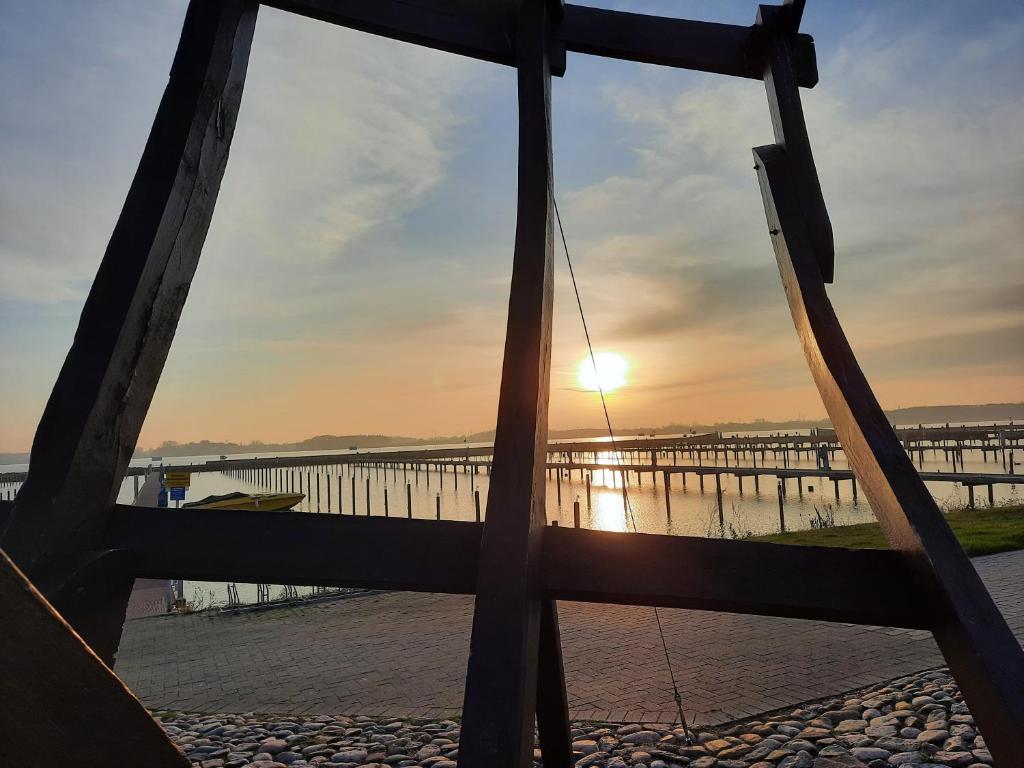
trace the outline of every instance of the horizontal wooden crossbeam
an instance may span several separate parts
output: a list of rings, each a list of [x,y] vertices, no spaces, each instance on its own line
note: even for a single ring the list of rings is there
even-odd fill
[[[151,508],[117,505],[112,513],[106,547],[134,551],[140,556],[140,577],[319,586],[344,586],[445,593],[470,593],[475,590],[481,527],[474,523],[394,518],[346,516],[291,512]]]
[[[760,80],[763,76],[766,51],[766,37],[761,28],[654,16],[566,4],[565,14],[558,33],[568,50],[578,52],[646,63]],[[795,67],[799,86],[814,87],[818,81],[814,44],[811,35],[799,34],[795,40]]]
[[[928,627],[913,575],[899,554],[890,551],[791,546],[766,543],[545,527],[542,543],[541,580],[546,598],[684,608],[916,628]],[[139,577],[283,584],[380,588],[409,591],[475,594],[482,525],[478,523],[286,512],[142,508],[119,505],[113,511],[105,547],[132,551],[139,561]],[[873,574],[870,583],[857,574]],[[886,583],[886,590],[876,590],[876,583]]]
[[[645,15],[567,4],[561,21],[554,30],[554,40],[568,51],[761,80],[764,70],[766,36],[761,28]],[[510,5],[462,3],[449,0],[263,0],[264,5],[385,37],[505,65],[515,66],[516,19]],[[796,35],[794,56],[798,85],[812,88],[818,80],[813,40],[808,34]],[[552,58],[552,75],[564,74],[564,58],[557,56]]]
[[[757,542],[549,527],[544,530],[543,582],[550,596],[565,600],[668,607],[926,629],[929,625],[911,571],[903,558],[891,551],[797,546]],[[870,580],[858,575],[871,574]]]

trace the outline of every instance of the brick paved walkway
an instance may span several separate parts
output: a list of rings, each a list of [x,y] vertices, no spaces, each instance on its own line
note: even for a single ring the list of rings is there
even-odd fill
[[[133,619],[126,624],[116,670],[149,708],[201,711],[356,714],[437,717],[461,708],[472,607],[471,597],[391,593],[236,615],[204,614]],[[849,690],[943,663],[934,642],[927,632],[773,618],[666,609],[661,613],[674,667],[689,712],[701,723],[722,722]],[[574,718],[666,722],[675,719],[667,674],[651,608],[559,603],[569,702]],[[975,564],[1019,638],[1024,636],[1024,551],[977,558]]]

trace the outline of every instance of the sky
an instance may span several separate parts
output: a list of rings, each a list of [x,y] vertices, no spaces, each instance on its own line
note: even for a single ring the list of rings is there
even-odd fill
[[[515,227],[516,117],[514,70],[396,42],[263,8],[259,15],[237,131],[209,236],[139,445],[152,447],[165,440],[292,441],[319,434],[451,435],[491,429],[495,420]],[[1024,106],[1019,77],[1024,68],[1024,6],[1015,1],[846,2],[810,0],[801,29],[815,36],[821,84],[801,94],[836,243],[836,280],[828,293],[883,407],[1024,400]],[[595,350],[621,355],[629,365],[625,386],[608,396],[613,423],[625,426],[825,416],[792,327],[767,231],[749,149],[773,141],[763,83],[570,54],[566,75],[552,84],[556,192]],[[0,343],[6,366],[0,382],[0,451],[27,450],[139,159],[167,76],[185,10],[185,0],[37,0],[31,4],[0,0]],[[557,250],[550,426],[555,429],[601,425],[600,402],[576,379],[586,348],[563,252]],[[603,2],[606,7],[748,25],[755,19],[754,2]]]

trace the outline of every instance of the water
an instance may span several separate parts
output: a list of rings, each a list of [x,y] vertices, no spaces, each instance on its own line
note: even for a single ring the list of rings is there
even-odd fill
[[[762,476],[758,493],[752,477],[744,478],[742,495],[736,476],[721,474],[724,525],[720,526],[714,476],[705,476],[703,493],[697,476],[689,473],[685,489],[680,474],[673,474],[670,496],[671,516],[667,514],[663,473],[627,474],[628,511],[624,502],[621,471],[593,471],[589,504],[584,480],[577,469],[559,482],[553,469],[546,482],[547,521],[564,526],[573,526],[573,502],[580,501],[581,527],[599,530],[711,537],[739,537],[779,531],[779,509],[775,478]],[[452,471],[336,465],[273,470],[270,484],[255,483],[236,475],[219,472],[193,472],[187,501],[234,491],[265,492],[300,487],[307,497],[294,509],[310,513],[366,515],[368,497],[370,515],[385,515],[385,490],[390,516],[406,517],[410,498],[413,518],[435,519],[439,502],[442,519],[471,521],[476,518],[475,493],[479,493],[481,514],[485,516],[490,477],[481,469],[474,475],[459,467]],[[784,505],[786,530],[807,530],[820,515],[833,515],[837,526],[873,521],[874,516],[863,492],[855,499],[850,481],[840,481],[838,499],[832,482],[826,478],[804,478],[802,496],[795,480],[789,480]],[[227,603],[227,584],[186,582],[185,597],[200,605]],[[956,483],[927,481],[926,486],[942,508],[963,507],[968,501],[967,490]],[[980,451],[964,449],[962,473],[1003,473],[1002,464]],[[926,451],[920,466],[916,450],[913,459],[921,471],[953,471],[944,451]],[[220,456],[167,457],[164,462],[176,465],[201,465]],[[1017,485],[995,486],[995,503],[1018,500]],[[238,584],[238,598],[244,603],[257,601],[257,586]],[[118,502],[132,503],[135,482],[129,477],[122,483]],[[783,467],[783,455],[773,458],[769,450],[764,459],[758,454],[757,467]],[[790,469],[817,467],[806,453],[785,463]],[[319,455],[332,452],[245,454],[231,458]],[[845,455],[839,450],[832,460],[832,469],[848,469]],[[754,461],[729,455],[730,466],[751,467]],[[986,488],[976,488],[976,505],[987,505]],[[623,463],[649,463],[649,451],[639,460],[627,456]],[[676,461],[683,466],[697,461],[680,452]],[[0,498],[6,498],[17,485],[0,486]],[[659,466],[672,466],[671,453],[659,457]],[[148,458],[138,458],[131,465],[145,467],[153,462]],[[611,464],[619,459],[607,452],[598,459]],[[423,450],[426,445],[373,451]],[[0,466],[0,472],[24,470],[24,466]],[[272,585],[270,597],[277,597],[284,588]],[[715,463],[704,458],[704,465],[725,465],[721,455]],[[300,595],[309,595],[313,589],[296,588]],[[332,453],[351,456],[351,450]]]

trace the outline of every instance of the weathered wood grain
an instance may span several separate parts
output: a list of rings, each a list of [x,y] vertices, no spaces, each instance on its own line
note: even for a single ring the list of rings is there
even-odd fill
[[[904,555],[929,597],[933,633],[999,765],[1024,766],[1024,653],[897,439],[861,370],[825,292],[813,247],[801,215],[801,201],[785,149],[775,145],[753,149],[768,225],[791,314],[814,380],[847,456],[892,548]]]
[[[95,547],[136,443],[172,340],[200,254],[222,178],[240,103],[258,4],[244,0],[194,0],[189,6],[170,76],[136,174],[86,302],[74,340],[42,416],[33,443],[29,473],[0,539],[0,543],[33,580],[51,584],[47,571],[61,572],[61,557]],[[87,633],[86,639],[103,659],[111,661],[120,633],[120,624],[99,636]],[[57,610],[71,609],[57,600]]]
[[[482,543],[463,712],[464,718],[459,760],[464,768],[523,768],[531,764],[535,713],[540,609],[539,563],[541,535],[545,521],[545,476],[552,320],[554,219],[548,45],[549,29],[546,0],[524,0],[520,9],[517,42],[519,126],[519,164],[516,237],[492,471]]]
[[[817,173],[802,107],[795,49],[802,4],[788,6],[760,6],[756,23],[768,38],[763,63],[763,75],[776,143],[786,149],[800,201],[800,209],[823,281],[831,283],[834,278],[834,235]]]

